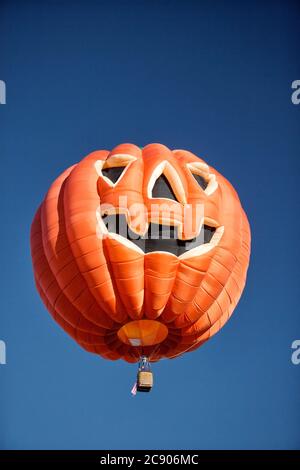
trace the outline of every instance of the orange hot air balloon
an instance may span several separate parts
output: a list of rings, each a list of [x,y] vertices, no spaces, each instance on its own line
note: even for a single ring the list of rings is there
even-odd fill
[[[123,359],[129,362],[137,362],[143,355],[153,362],[163,358],[173,358],[188,351],[197,349],[223,326],[233,311],[244,288],[250,253],[250,231],[248,221],[235,190],[223,176],[191,152],[183,150],[170,150],[161,144],[151,144],[142,149],[132,144],[122,144],[110,151],[95,151],[66,171],[53,183],[35,216],[31,230],[31,248],[36,286],[44,303],[57,323],[85,349],[110,360]]]

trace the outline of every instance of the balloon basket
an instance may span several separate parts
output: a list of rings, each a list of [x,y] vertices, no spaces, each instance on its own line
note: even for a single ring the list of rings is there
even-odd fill
[[[137,377],[137,391],[142,392],[150,392],[152,388],[153,384],[153,376],[152,372],[149,372],[139,371]]]
[[[137,377],[137,391],[140,392],[150,392],[152,388],[153,384],[153,374],[150,369],[150,365],[149,361],[146,357],[142,357],[140,360],[138,372]]]

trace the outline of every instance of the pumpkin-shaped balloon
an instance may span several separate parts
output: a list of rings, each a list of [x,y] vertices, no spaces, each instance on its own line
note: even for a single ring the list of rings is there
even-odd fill
[[[229,318],[239,299],[244,287],[250,252],[250,233],[248,221],[235,191],[229,182],[215,170],[189,151],[181,150],[172,151],[160,144],[151,144],[142,149],[132,144],[122,144],[110,152],[105,150],[95,151],[66,171],[52,184],[33,221],[31,233],[31,245],[35,279],[41,298],[57,323],[85,349],[108,359],[124,359],[130,362],[137,362],[141,356],[148,356],[152,362],[164,358],[172,358],[199,347],[220,329]]]

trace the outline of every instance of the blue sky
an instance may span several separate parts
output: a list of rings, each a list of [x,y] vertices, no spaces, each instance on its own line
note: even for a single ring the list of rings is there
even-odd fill
[[[299,193],[300,107],[291,103],[291,82],[300,78],[299,46],[299,3],[291,1],[91,1],[2,1],[0,7],[0,77],[7,85],[7,105],[0,105],[1,211],[2,230],[0,339],[7,345],[7,365],[0,365],[0,449],[198,448],[202,449],[253,448],[299,448],[300,403],[299,398],[300,367],[291,363],[291,343],[300,337],[299,300]],[[250,221],[252,232],[252,256],[246,289],[233,317],[219,333],[195,353],[154,365],[155,386],[150,395],[129,396],[137,367],[121,362],[109,362],[81,350],[53,321],[40,300],[34,286],[29,249],[29,230],[34,213],[48,187],[58,174],[93,150],[112,147],[127,141],[143,146],[151,142],[161,142],[172,148],[186,148],[203,157],[229,179],[237,190]]]

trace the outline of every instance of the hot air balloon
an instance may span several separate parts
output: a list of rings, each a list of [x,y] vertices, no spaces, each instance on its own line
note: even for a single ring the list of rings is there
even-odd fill
[[[64,171],[52,184],[36,214],[31,227],[31,250],[36,287],[46,307],[56,322],[85,350],[111,360],[123,359],[132,363],[140,362],[138,390],[149,391],[153,382],[149,364],[164,358],[175,358],[185,353],[194,351],[222,328],[232,314],[244,288],[250,253],[250,232],[248,220],[232,185],[219,173],[191,152],[184,150],[171,150],[160,144],[150,144],[142,149],[132,144],[120,144],[111,151],[103,150],[93,152],[78,163]]]

